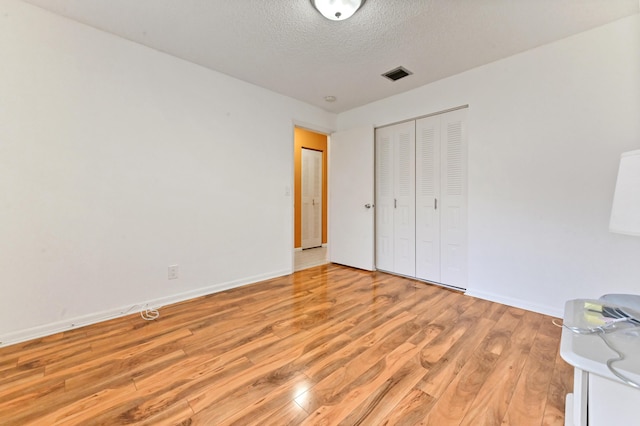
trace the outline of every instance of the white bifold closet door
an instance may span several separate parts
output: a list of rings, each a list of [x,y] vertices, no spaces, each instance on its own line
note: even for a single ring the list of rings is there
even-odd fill
[[[394,268],[394,196],[394,183],[393,178],[394,166],[393,162],[394,156],[394,146],[392,140],[392,131],[390,127],[386,127],[375,130],[375,205],[376,211],[375,218],[376,254],[375,263],[377,269],[392,272]]]
[[[440,194],[440,116],[433,116],[416,121],[416,272],[416,277],[441,283],[440,268],[440,217],[438,209],[438,201],[442,204]]]
[[[376,130],[376,268],[408,276],[415,276],[415,122],[406,122]]]
[[[466,108],[381,128],[376,130],[376,268],[382,270],[464,289],[467,284],[467,152],[465,121]]]
[[[456,111],[416,120],[416,277],[461,288],[467,287],[467,152],[465,118],[466,108]]]

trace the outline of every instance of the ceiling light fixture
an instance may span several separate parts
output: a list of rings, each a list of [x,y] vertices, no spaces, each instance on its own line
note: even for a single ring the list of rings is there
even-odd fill
[[[339,21],[345,20],[352,16],[365,2],[367,0],[311,0],[312,5],[325,17],[330,20]]]

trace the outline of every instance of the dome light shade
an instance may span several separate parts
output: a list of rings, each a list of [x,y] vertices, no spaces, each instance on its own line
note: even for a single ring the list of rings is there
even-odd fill
[[[324,16],[328,19],[336,21],[340,21],[348,19],[350,17],[364,4],[365,0],[311,0],[311,2],[316,9]]]

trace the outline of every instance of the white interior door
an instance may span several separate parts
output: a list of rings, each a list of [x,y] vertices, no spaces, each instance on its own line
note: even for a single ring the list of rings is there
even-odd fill
[[[437,282],[441,282],[440,265],[440,217],[437,203],[440,201],[440,115],[424,118],[416,121],[416,278]]]
[[[322,246],[322,152],[303,148],[302,151],[301,175],[302,195],[301,222],[301,243],[302,249],[317,247]]]
[[[368,270],[374,270],[374,214],[373,210],[374,190],[374,136],[373,127],[352,129],[334,133],[329,138],[329,250],[329,258],[331,262]]]

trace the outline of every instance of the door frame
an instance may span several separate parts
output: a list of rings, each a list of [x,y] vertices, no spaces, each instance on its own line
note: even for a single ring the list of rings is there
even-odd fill
[[[289,242],[289,273],[293,273],[295,268],[295,253],[297,249],[295,247],[295,228],[296,224],[295,217],[295,196],[294,192],[295,188],[295,151],[296,147],[295,140],[295,129],[298,128],[327,136],[327,152],[331,133],[335,132],[335,129],[316,124],[292,119],[290,150],[290,164],[291,166],[289,182],[285,189],[285,195],[290,197],[290,214],[291,220],[290,224],[291,234]],[[327,154],[327,169],[330,168],[328,153],[324,153]],[[327,211],[331,207],[327,199]],[[330,243],[327,238],[327,247]],[[328,185],[326,190],[329,191]]]

